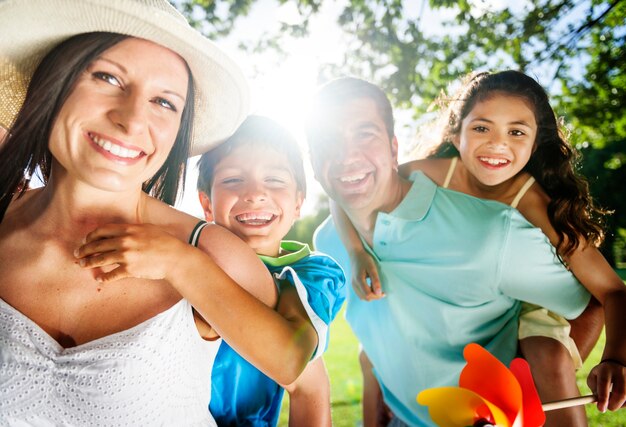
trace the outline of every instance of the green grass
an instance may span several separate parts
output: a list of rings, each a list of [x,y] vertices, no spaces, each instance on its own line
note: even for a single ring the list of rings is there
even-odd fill
[[[358,343],[343,316],[343,309],[331,326],[331,339],[329,348],[324,357],[331,381],[331,394],[333,427],[351,427],[360,426],[361,420],[361,409],[360,405],[362,385],[357,357],[358,351]],[[626,427],[626,409],[615,412],[599,413],[593,404],[586,407],[590,427]],[[586,384],[586,378],[590,370],[600,359],[605,339],[603,334],[594,350],[577,375],[578,382],[582,395],[591,394]],[[279,423],[280,427],[288,425],[288,397],[286,397],[283,406]]]
[[[596,409],[595,405],[589,404],[586,408],[590,427],[622,427],[626,426],[626,408],[616,412],[609,412],[602,414]],[[577,374],[577,381],[582,395],[590,394],[590,391],[586,384],[586,379],[590,369],[598,363],[601,357],[603,347],[604,347],[605,338],[603,333],[598,343],[587,360],[585,362],[582,369]]]

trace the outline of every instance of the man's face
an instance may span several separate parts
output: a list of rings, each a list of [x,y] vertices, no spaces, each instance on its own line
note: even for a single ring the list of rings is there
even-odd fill
[[[329,196],[333,199],[346,211],[376,211],[383,207],[391,192],[392,179],[397,173],[397,142],[395,137],[390,141],[387,129],[374,101],[368,98],[357,98],[339,106],[326,109],[320,121],[317,125],[319,130],[317,140],[311,141],[311,159],[316,178]]]

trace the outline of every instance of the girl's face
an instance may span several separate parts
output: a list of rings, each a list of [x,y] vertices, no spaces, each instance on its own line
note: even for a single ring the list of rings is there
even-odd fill
[[[298,190],[295,178],[285,154],[268,147],[244,145],[233,150],[216,165],[211,190],[211,197],[207,204],[203,203],[207,216],[212,218],[216,223],[225,227],[242,239],[259,254],[275,257],[279,255],[280,243],[300,214],[303,197],[302,193]]]
[[[462,121],[460,133],[455,140],[455,145],[467,170],[483,185],[492,186],[500,184],[510,179],[520,172],[528,162],[534,150],[534,146],[537,133],[537,125],[534,112],[529,102],[524,98],[507,94],[503,92],[496,92],[485,99],[476,103],[474,107]]]
[[[92,62],[77,80],[68,98],[62,107],[52,128],[49,147],[54,159],[53,173],[57,176],[70,176],[91,186],[108,191],[120,191],[136,188],[154,175],[163,164],[171,151],[178,132],[187,92],[188,74],[184,61],[175,53],[157,44],[137,38],[129,38],[113,46]]]

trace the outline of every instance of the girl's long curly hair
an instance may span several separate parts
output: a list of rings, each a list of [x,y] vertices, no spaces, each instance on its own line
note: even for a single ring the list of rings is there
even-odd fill
[[[579,152],[568,143],[566,134],[562,125],[556,117],[545,91],[534,79],[519,71],[509,70],[495,73],[483,72],[470,75],[466,78],[460,90],[450,99],[442,96],[438,103],[445,106],[442,117],[443,129],[438,145],[427,153],[427,157],[452,157],[460,155],[451,141],[461,132],[462,122],[477,103],[499,94],[518,96],[527,100],[532,107],[538,127],[534,151],[523,170],[532,175],[551,199],[548,206],[549,219],[559,238],[557,248],[560,255],[565,256],[569,255],[582,244],[600,245],[604,238],[604,227],[603,218],[608,212],[594,205],[586,179],[576,172],[580,157]]]

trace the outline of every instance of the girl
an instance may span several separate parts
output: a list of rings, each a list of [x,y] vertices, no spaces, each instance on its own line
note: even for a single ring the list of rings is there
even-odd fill
[[[609,386],[623,390],[626,358],[622,329],[626,319],[617,308],[626,301],[626,292],[622,282],[597,249],[603,237],[600,219],[604,212],[593,205],[586,182],[574,172],[575,153],[561,133],[545,92],[537,82],[520,72],[506,71],[498,73],[481,73],[471,77],[452,100],[444,117],[446,124],[441,142],[428,159],[414,161],[402,166],[400,172],[405,176],[419,169],[441,186],[477,197],[496,200],[516,208],[532,223],[543,231],[557,249],[559,255],[581,282],[604,305],[607,328],[607,344],[604,352],[616,350],[625,357],[621,360],[606,359],[591,371],[588,383],[598,396],[598,408],[616,410],[623,402],[609,397]],[[573,360],[581,361],[576,347],[569,336],[569,324],[563,319],[537,307],[527,307],[520,319],[521,352],[530,362],[540,395],[544,401],[566,398],[578,393],[575,382]],[[362,299],[376,299],[383,296],[374,262],[363,249],[360,241],[344,216],[334,208],[333,215],[347,234],[341,238],[350,245],[355,291]],[[581,407],[549,413],[547,425],[586,425],[584,409]],[[364,396],[376,400],[377,390],[366,390]],[[372,384],[370,371],[366,369],[366,384]],[[369,362],[363,355],[360,362],[367,368]],[[563,343],[564,347],[546,337],[554,338]]]

